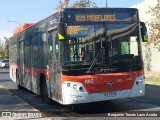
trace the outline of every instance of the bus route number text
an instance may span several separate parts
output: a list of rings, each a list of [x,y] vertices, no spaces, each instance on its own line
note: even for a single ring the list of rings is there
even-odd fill
[[[77,33],[81,30],[85,31],[89,29],[87,27],[77,26],[68,26],[67,29],[67,34],[79,34]]]
[[[116,19],[116,15],[114,14],[98,15],[99,14],[95,15],[76,15],[76,21],[79,22],[89,21],[96,22],[101,22],[104,21],[102,22],[107,21],[115,21]]]

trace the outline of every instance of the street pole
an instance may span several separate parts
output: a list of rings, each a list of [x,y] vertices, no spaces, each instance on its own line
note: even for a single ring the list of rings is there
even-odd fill
[[[14,22],[18,24],[19,25],[21,25],[19,22],[10,20],[7,20],[7,22]]]
[[[108,8],[108,4],[107,0],[106,1],[106,8]]]

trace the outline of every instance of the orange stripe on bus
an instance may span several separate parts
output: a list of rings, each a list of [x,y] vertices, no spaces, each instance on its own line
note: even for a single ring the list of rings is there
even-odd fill
[[[117,73],[101,74],[92,75],[76,76],[71,76],[61,75],[62,79],[62,83],[67,82],[78,82],[82,83],[85,88],[86,89],[88,93],[94,93],[110,91],[116,91],[121,90],[132,89],[133,86],[136,78],[144,74],[144,71],[140,71],[136,72],[132,72],[126,73],[128,72],[121,73]],[[107,86],[108,82],[110,82],[111,80],[114,84],[114,86],[110,88]],[[89,83],[89,84],[85,81],[89,81],[87,80],[92,80],[92,83]]]

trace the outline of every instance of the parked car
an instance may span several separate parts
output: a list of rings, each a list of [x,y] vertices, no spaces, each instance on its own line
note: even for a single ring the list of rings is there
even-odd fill
[[[4,59],[0,61],[0,68],[10,67],[9,66],[9,59]]]

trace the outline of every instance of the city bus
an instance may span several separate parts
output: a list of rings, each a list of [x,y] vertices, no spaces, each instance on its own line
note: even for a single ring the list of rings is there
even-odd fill
[[[95,102],[142,96],[145,94],[145,81],[142,51],[142,42],[147,42],[147,30],[145,24],[139,20],[138,10],[134,8],[64,8],[64,9],[51,15],[48,17],[34,24],[23,24],[14,30],[14,35],[10,38],[9,45],[10,71],[10,76],[12,80],[16,82],[19,89],[24,88],[28,89],[37,94],[41,95],[44,101],[53,100],[59,102],[60,104],[67,105]]]

